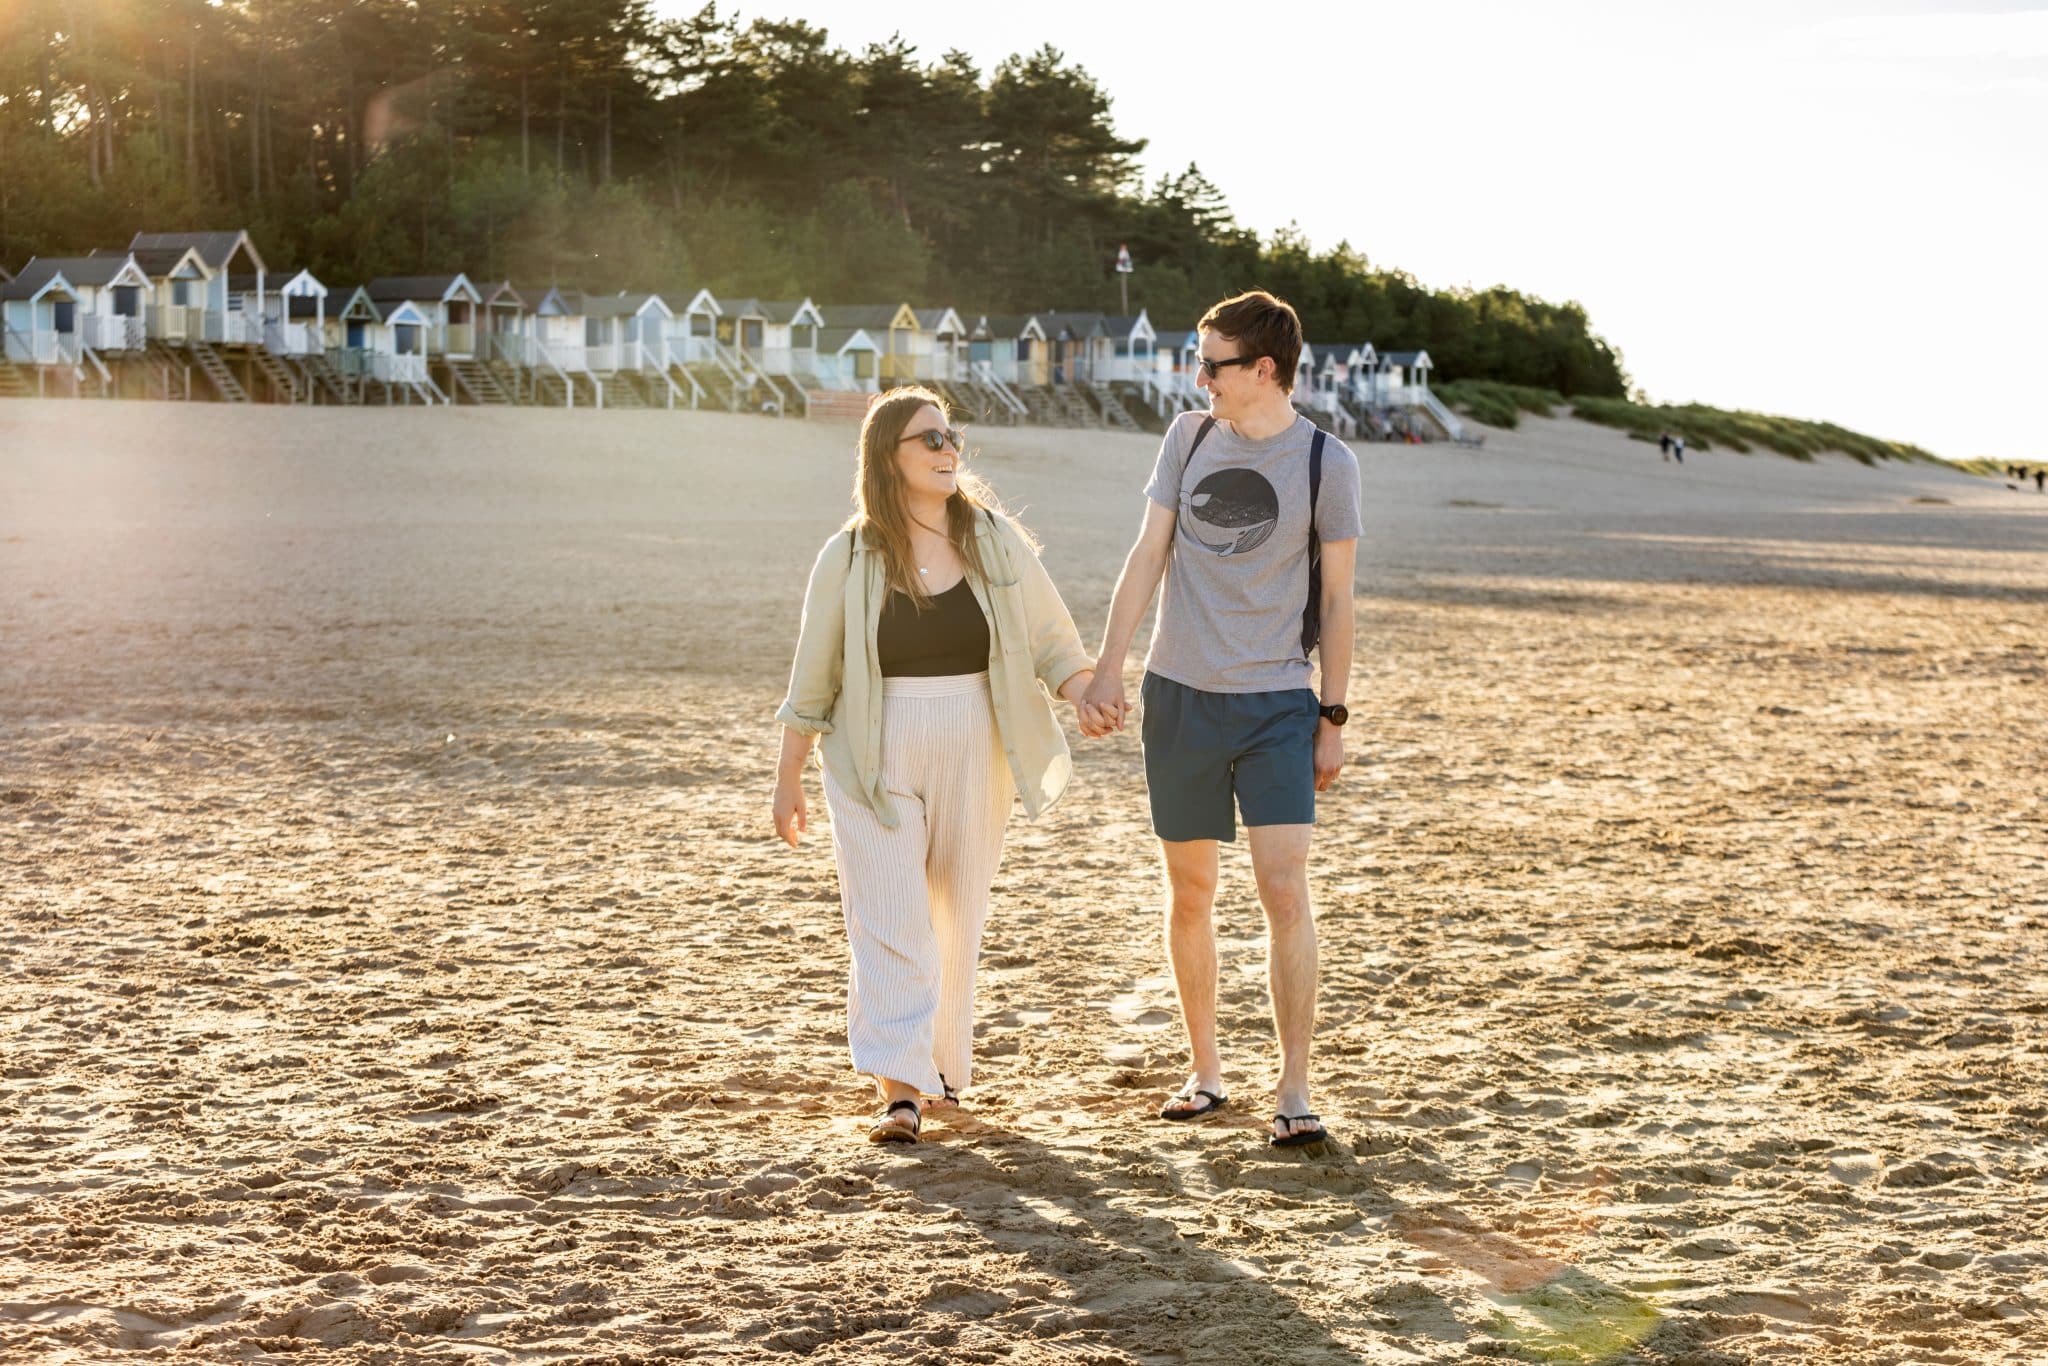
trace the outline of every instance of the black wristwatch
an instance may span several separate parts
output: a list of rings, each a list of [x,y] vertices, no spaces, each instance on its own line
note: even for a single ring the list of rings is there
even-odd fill
[[[1348,708],[1341,703],[1318,707],[1322,718],[1341,728],[1348,721]]]

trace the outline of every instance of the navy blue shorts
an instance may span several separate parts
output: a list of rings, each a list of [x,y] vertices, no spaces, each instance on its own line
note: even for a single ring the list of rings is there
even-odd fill
[[[1199,691],[1148,672],[1142,682],[1142,738],[1154,830],[1160,839],[1174,842],[1209,839],[1235,841],[1234,799],[1246,827],[1314,823],[1315,812],[1313,749],[1319,715],[1318,696],[1309,688],[1239,694]]]

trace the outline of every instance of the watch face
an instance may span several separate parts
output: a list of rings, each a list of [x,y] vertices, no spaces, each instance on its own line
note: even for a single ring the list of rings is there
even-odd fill
[[[1330,720],[1335,725],[1341,727],[1348,721],[1348,708],[1342,704],[1334,704],[1320,709],[1322,716]]]

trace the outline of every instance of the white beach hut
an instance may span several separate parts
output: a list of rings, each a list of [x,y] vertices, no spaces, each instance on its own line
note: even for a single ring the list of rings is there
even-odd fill
[[[95,248],[93,256],[132,259],[150,281],[143,308],[146,338],[178,345],[203,335],[210,270],[194,246],[131,249],[125,248]]]
[[[342,305],[329,314],[330,363],[355,387],[361,399],[388,403],[446,403],[448,397],[433,384],[428,368],[427,344],[433,318],[409,299],[380,305],[365,286],[333,293]]]
[[[763,367],[772,375],[787,376],[805,389],[817,387],[812,381],[816,375],[819,331],[824,327],[824,316],[810,298],[794,301],[761,301],[759,307],[767,319],[762,356]]]
[[[585,298],[586,362],[593,374],[607,381],[603,391],[610,407],[646,406],[649,401],[665,408],[694,406],[692,391],[679,387],[670,374],[668,328],[675,315],[661,295],[643,292]]]
[[[199,328],[188,331],[187,342],[236,347],[262,345],[262,310],[267,270],[247,230],[192,233],[137,233],[127,247],[139,257],[144,253],[191,248],[208,271],[201,291]],[[230,277],[236,273],[255,276],[255,290],[241,295],[230,295]],[[244,310],[251,296],[257,307],[253,313]]]
[[[949,307],[913,310],[918,327],[912,342],[913,374],[920,380],[945,385],[958,383],[966,379],[969,339],[967,326],[957,311]]]
[[[929,343],[921,338],[921,327],[915,310],[906,303],[873,305],[823,305],[821,310],[828,327],[837,330],[857,330],[865,332],[876,349],[879,386],[885,389],[917,380],[916,357]]]
[[[585,297],[580,290],[555,285],[539,289],[522,287],[519,292],[529,302],[533,332],[533,373],[541,402],[551,405],[576,406],[579,402],[602,407],[604,387],[588,366],[588,329],[585,314]]]
[[[75,367],[79,361],[76,319],[79,293],[51,263],[31,260],[14,279],[0,286],[0,323],[4,323],[5,355],[10,362],[39,368]],[[38,373],[37,381],[40,392],[46,377]]]
[[[833,391],[872,394],[879,390],[882,348],[868,332],[859,327],[828,327],[819,329],[816,373],[822,389]]]
[[[129,254],[58,258],[32,257],[12,284],[19,289],[60,276],[72,297],[60,302],[60,293],[50,294],[52,319],[60,337],[68,335],[77,360],[90,354],[113,355],[143,352],[147,343],[146,311],[153,284]]]

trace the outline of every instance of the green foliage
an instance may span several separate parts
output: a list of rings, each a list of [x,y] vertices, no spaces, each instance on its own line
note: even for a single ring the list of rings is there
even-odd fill
[[[643,0],[9,0],[0,22],[0,260],[119,245],[136,231],[251,227],[271,265],[346,285],[377,275],[449,271],[592,288],[699,289],[843,302],[909,300],[1004,312],[1120,307],[1116,246],[1131,246],[1130,302],[1162,327],[1190,326],[1213,301],[1249,287],[1272,288],[1298,307],[1312,339],[1371,341],[1383,350],[1428,349],[1440,374],[1598,396],[1628,391],[1618,353],[1593,333],[1582,309],[1506,290],[1431,292],[1345,243],[1320,251],[1292,229],[1261,245],[1196,166],[1145,188],[1135,177],[1144,142],[1115,130],[1110,92],[1054,47],[1011,56],[985,75],[961,52],[926,58],[900,36],[851,54],[803,20],[739,19],[714,5],[665,21]]]
[[[1886,441],[1828,423],[1697,405],[1648,405],[1615,398],[1582,396],[1572,399],[1573,416],[1626,431],[1637,440],[1656,441],[1663,432],[1684,438],[1689,446],[1704,451],[1718,445],[1743,454],[1759,446],[1806,462],[1827,451],[1845,454],[1868,466],[1884,460],[1938,461],[1940,457],[1910,444]]]
[[[1493,426],[1512,429],[1518,426],[1521,412],[1525,411],[1546,417],[1552,416],[1555,409],[1568,401],[1554,390],[1482,380],[1462,380],[1433,385],[1431,390],[1444,402],[1467,413],[1479,421]]]

